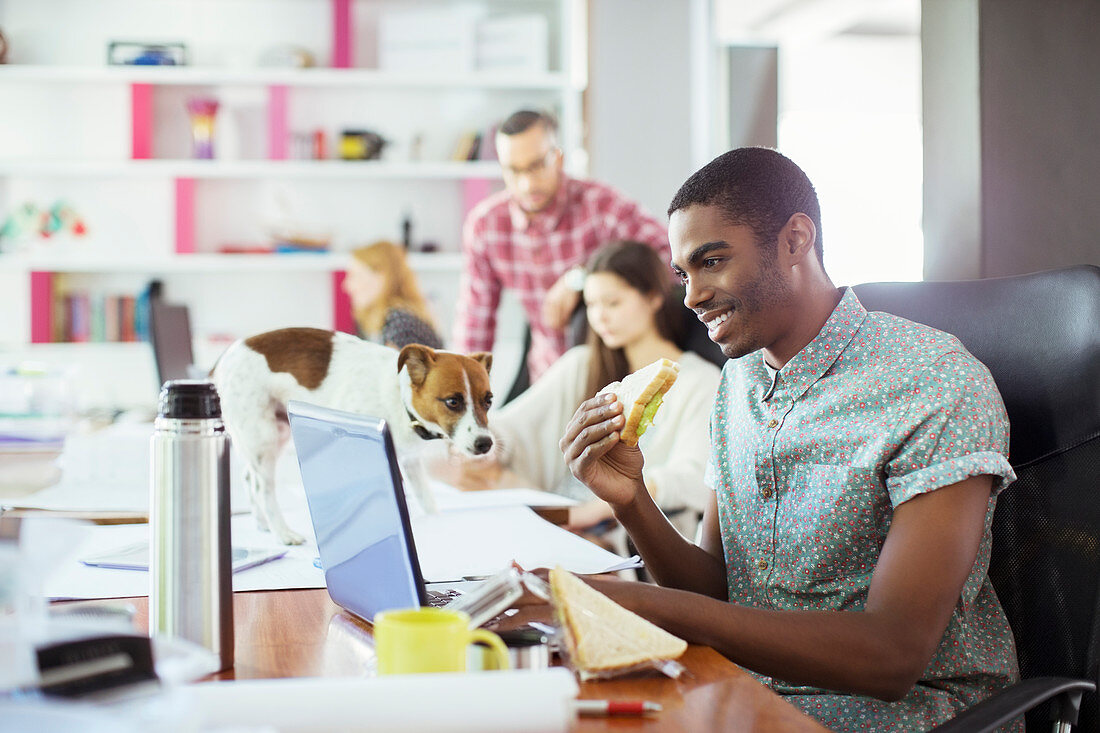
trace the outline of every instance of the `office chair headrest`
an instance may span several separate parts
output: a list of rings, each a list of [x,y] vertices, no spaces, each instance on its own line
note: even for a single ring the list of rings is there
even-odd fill
[[[953,334],[990,369],[1004,399],[1011,423],[1010,460],[1017,467],[1070,448],[1100,434],[1100,267],[1084,265],[1018,276],[954,282],[868,283],[853,288],[867,309],[888,312]]]

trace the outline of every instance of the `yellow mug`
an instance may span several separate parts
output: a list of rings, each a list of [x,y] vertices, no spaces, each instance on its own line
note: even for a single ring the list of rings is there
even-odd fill
[[[374,616],[373,631],[379,675],[445,672],[465,672],[467,665],[467,647],[473,643],[483,644],[489,647],[495,659],[497,669],[510,669],[508,649],[498,635],[486,630],[469,628],[469,616],[463,612],[438,608],[423,607],[380,612]]]

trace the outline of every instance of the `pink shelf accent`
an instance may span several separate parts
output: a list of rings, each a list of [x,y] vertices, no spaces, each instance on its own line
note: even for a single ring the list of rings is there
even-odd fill
[[[131,84],[132,120],[132,145],[131,155],[132,159],[148,159],[152,157],[153,103],[153,84]]]
[[[284,85],[270,85],[268,92],[268,158],[274,160],[287,160],[288,136],[287,112],[288,108],[288,87]]]
[[[53,341],[53,290],[54,272],[32,271],[30,275],[30,295],[31,343],[48,343]]]
[[[341,287],[346,276],[346,271],[333,271],[332,276],[332,297],[334,320],[334,329],[352,334],[358,333],[351,310],[351,300]]]
[[[333,49],[332,68],[352,68],[352,51],[351,42],[352,38],[351,5],[351,0],[332,0],[333,18],[332,26],[333,32]]]
[[[175,183],[175,253],[191,253],[195,252],[194,231],[194,178],[176,178]]]
[[[476,178],[467,178],[462,181],[463,211],[463,220],[468,215],[473,207],[492,193],[494,188],[492,179]]]

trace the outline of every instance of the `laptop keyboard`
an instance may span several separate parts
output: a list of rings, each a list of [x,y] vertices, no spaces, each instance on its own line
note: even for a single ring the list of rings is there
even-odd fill
[[[462,595],[461,591],[454,589],[448,589],[441,591],[428,591],[428,606],[438,608],[444,607],[454,599]]]

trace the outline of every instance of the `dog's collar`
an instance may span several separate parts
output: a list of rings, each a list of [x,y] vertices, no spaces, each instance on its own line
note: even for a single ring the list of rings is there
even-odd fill
[[[423,425],[419,420],[410,410],[406,409],[407,414],[410,420],[410,425],[418,437],[425,440],[443,439],[444,435],[433,432]]]

